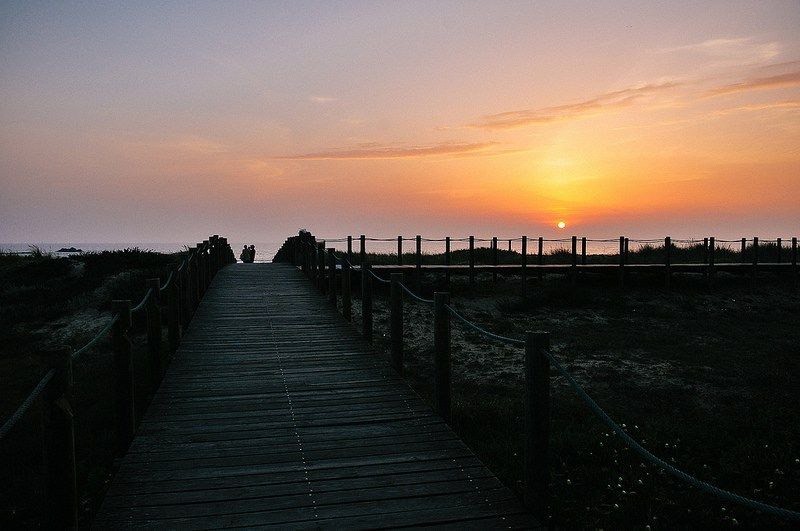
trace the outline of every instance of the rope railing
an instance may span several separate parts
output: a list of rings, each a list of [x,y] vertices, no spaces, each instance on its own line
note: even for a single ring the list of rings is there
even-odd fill
[[[431,299],[426,299],[416,294],[407,287],[404,283],[400,282],[399,285],[402,290],[409,295],[412,299],[425,304],[432,304],[435,302]]]
[[[144,296],[140,302],[135,306],[130,309],[131,313],[137,313],[145,308],[151,297],[153,296],[154,292],[153,288],[149,288]]]
[[[565,378],[575,393],[605,425],[615,433],[632,449],[643,458],[655,466],[663,469],[675,477],[707,493],[737,504],[793,521],[800,521],[800,512],[793,511],[754,500],[715,486],[699,479],[677,468],[651,453],[633,438],[600,407],[561,364],[551,351],[545,349],[544,354],[555,367],[559,374]],[[525,341],[511,338],[492,333],[480,327],[457,312],[448,304],[446,309],[462,323],[471,330],[485,337],[507,344],[519,346],[525,346]]]
[[[105,336],[112,328],[116,324],[121,315],[117,314],[112,317],[112,319],[103,327],[104,328],[93,337],[89,342],[79,349],[72,353],[72,360],[73,362],[78,360],[82,354],[89,350],[102,340]]]
[[[18,407],[16,411],[6,420],[0,429],[0,439],[4,438],[25,414],[33,403],[43,391],[55,374],[55,369],[50,369],[40,380],[34,388]]]
[[[161,318],[162,306],[166,307],[168,344],[171,350],[176,350],[181,335],[216,272],[226,265],[236,260],[226,239],[215,235],[191,249],[179,265],[171,269],[163,285],[158,278],[148,279],[146,292],[139,303],[132,307],[130,301],[112,301],[113,309],[111,319],[82,347],[74,351],[66,347],[57,348],[43,358],[50,366],[37,384],[0,427],[0,439],[4,439],[27,413],[34,402],[41,398],[47,411],[40,436],[55,442],[43,446],[47,451],[43,461],[49,487],[46,494],[50,509],[44,513],[50,527],[77,527],[78,508],[62,500],[79,500],[75,473],[74,417],[71,411],[71,365],[96,346],[111,333],[114,362],[115,382],[124,384],[114,386],[117,415],[115,431],[118,439],[118,455],[123,454],[133,437],[136,419],[134,373],[131,361],[131,343],[128,332],[132,325],[131,314],[145,310],[147,326],[147,344],[152,390],[157,388],[163,374],[164,352],[161,346],[163,333]]]
[[[662,468],[675,477],[707,493],[746,507],[791,520],[800,520],[800,513],[763,503],[720,488],[703,481],[673,466],[652,454],[626,433],[586,392],[564,368],[550,350],[547,335],[531,333],[523,340],[496,334],[476,324],[457,311],[449,302],[449,293],[436,293],[434,299],[423,298],[405,284],[402,273],[392,273],[390,281],[377,275],[368,264],[362,264],[362,273],[366,269],[368,275],[361,274],[362,322],[365,339],[372,341],[372,281],[391,285],[389,321],[390,335],[389,348],[392,368],[403,375],[403,292],[415,301],[434,306],[434,371],[436,380],[434,401],[437,410],[446,420],[450,417],[449,362],[450,340],[449,318],[453,317],[467,330],[487,339],[511,346],[524,348],[526,361],[526,411],[532,411],[548,405],[527,403],[538,393],[529,391],[531,387],[549,386],[549,363],[553,364],[559,374],[567,380],[571,388],[600,420],[619,436],[628,446],[653,465]],[[341,269],[342,312],[349,321],[350,273],[353,266],[343,252],[339,258],[334,250],[329,249],[330,258],[326,265],[325,256],[318,253],[324,246],[315,247],[309,244],[310,251],[303,264],[315,266],[303,269],[337,305],[336,261],[348,266]],[[547,485],[540,479],[546,476],[546,464],[542,465],[543,457],[535,458],[537,471],[525,471],[526,484],[538,482],[537,488],[546,493]],[[659,243],[663,240],[647,239],[632,240],[623,238],[593,241],[620,242],[620,266],[626,265],[629,242],[641,244]],[[535,423],[549,422],[549,416],[534,413],[532,418],[526,417],[526,439],[535,439],[548,431],[541,426],[531,429],[528,421]],[[713,252],[715,241],[713,237],[702,240],[689,240]],[[526,442],[526,451],[547,446],[547,441],[536,440],[532,443]],[[566,239],[547,240],[539,237],[539,241],[572,242],[573,257],[576,251],[577,237]],[[664,238],[665,249],[683,241]],[[492,246],[496,251],[499,239],[491,238]],[[483,240],[470,237],[470,251],[474,242]],[[529,373],[529,365],[538,367],[533,373]],[[796,251],[796,239],[792,239],[792,246]],[[588,240],[582,239],[583,250]],[[421,285],[417,276],[417,292]],[[754,246],[757,250],[758,240],[754,239]],[[528,382],[528,378],[533,378],[533,383]],[[522,238],[524,250],[526,240]],[[709,262],[713,266],[713,256]]]

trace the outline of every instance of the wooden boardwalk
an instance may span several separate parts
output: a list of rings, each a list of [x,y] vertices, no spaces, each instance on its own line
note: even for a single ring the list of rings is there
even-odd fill
[[[538,527],[511,492],[503,486],[427,405],[375,353],[293,267],[279,264],[235,264],[219,271],[200,306],[114,480],[93,526],[98,529],[149,528],[201,529],[235,527],[318,528],[374,528],[433,525],[460,529],[527,528]]]

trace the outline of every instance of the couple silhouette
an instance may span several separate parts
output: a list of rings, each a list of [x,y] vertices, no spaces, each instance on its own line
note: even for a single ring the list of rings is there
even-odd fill
[[[240,254],[240,260],[244,263],[253,263],[255,258],[255,250],[254,245],[249,245],[251,246],[244,245],[242,250]]]

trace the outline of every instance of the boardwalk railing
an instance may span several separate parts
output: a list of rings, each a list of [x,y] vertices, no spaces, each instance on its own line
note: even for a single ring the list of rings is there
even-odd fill
[[[766,240],[756,237],[737,240],[722,240],[712,237],[697,239],[633,239],[623,236],[613,239],[591,239],[575,236],[560,239],[532,238],[525,236],[514,238],[478,238],[474,237],[429,239],[421,237],[373,238],[362,235],[358,238],[358,251],[354,250],[354,236],[329,239],[316,239],[304,230],[299,236],[290,238],[275,259],[304,265],[315,273],[324,264],[327,245],[338,246],[355,271],[367,264],[369,258],[382,260],[371,265],[377,270],[413,272],[415,288],[420,286],[423,271],[444,273],[449,283],[451,274],[468,274],[470,286],[474,286],[477,272],[491,272],[494,281],[499,273],[520,274],[523,293],[526,293],[528,275],[533,271],[540,279],[545,272],[568,274],[573,283],[577,282],[580,272],[616,272],[620,288],[624,286],[628,275],[634,271],[663,271],[665,285],[669,287],[673,273],[701,273],[710,284],[718,271],[750,274],[755,279],[759,271],[790,271],[796,281],[798,274],[798,253],[797,238]],[[382,254],[368,254],[367,243],[381,247]],[[411,253],[404,251],[403,242],[415,242]],[[423,243],[435,246],[433,254],[423,252]],[[385,254],[390,243],[393,247],[396,241],[396,251]],[[453,244],[463,245],[465,249],[453,250]],[[500,248],[507,243],[507,250]]]
[[[133,316],[141,312],[145,313],[150,390],[158,389],[167,361],[163,343],[162,316],[166,316],[168,352],[177,349],[182,334],[217,271],[236,260],[225,238],[215,235],[189,249],[181,264],[171,269],[163,286],[158,278],[147,279],[145,296],[133,307],[130,300],[114,300],[112,318],[88,343],[73,352],[68,346],[42,353],[43,361],[49,368],[29,394],[0,428],[0,440],[13,437],[15,427],[28,413],[37,401],[41,402],[43,417],[40,433],[42,443],[45,484],[46,528],[77,528],[79,512],[76,464],[75,414],[73,407],[73,364],[80,361],[83,355],[110,336],[113,353],[114,397],[94,397],[97,401],[112,400],[115,405],[116,454],[124,455],[133,437],[137,424],[135,373],[130,338]],[[3,470],[11,471],[11,463],[3,463]]]
[[[451,419],[451,316],[467,330],[492,341],[522,348],[524,353],[524,464],[523,475],[524,501],[530,507],[541,512],[547,505],[549,488],[550,370],[551,363],[576,394],[603,423],[623,440],[626,445],[651,464],[690,485],[719,498],[790,521],[800,521],[800,513],[754,500],[704,482],[655,456],[634,439],[597,404],[562,365],[550,349],[549,333],[527,331],[523,339],[515,339],[490,332],[465,317],[452,307],[448,292],[435,292],[433,300],[421,297],[405,284],[402,273],[390,273],[390,279],[381,278],[367,263],[361,262],[362,325],[364,338],[372,342],[373,282],[390,285],[389,345],[391,365],[399,375],[403,376],[403,299],[407,296],[411,301],[433,307],[434,389],[432,406],[448,424]],[[338,307],[337,290],[341,295],[343,316],[350,321],[351,273],[354,268],[347,253],[337,256],[334,248],[325,249],[325,242],[316,242],[308,232],[303,232],[290,244],[294,263]],[[796,239],[793,239],[793,261],[796,265]],[[337,268],[341,277],[337,288]],[[713,250],[713,239],[708,243]],[[758,242],[756,238],[755,247],[757,254]]]

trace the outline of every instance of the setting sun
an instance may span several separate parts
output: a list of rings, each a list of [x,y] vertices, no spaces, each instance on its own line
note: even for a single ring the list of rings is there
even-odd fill
[[[557,228],[562,229],[563,229],[566,227],[566,223],[562,220],[557,223]]]

